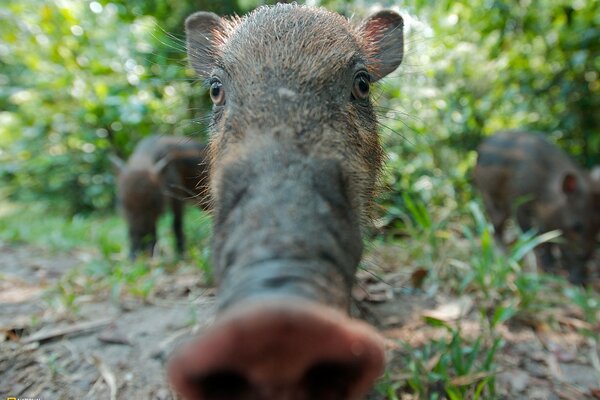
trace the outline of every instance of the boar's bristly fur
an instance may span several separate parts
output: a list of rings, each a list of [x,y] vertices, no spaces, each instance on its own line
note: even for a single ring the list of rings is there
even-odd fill
[[[185,398],[200,400],[235,399],[278,400],[357,400],[363,397],[384,368],[383,342],[372,327],[348,317],[353,281],[363,250],[361,230],[369,221],[369,214],[384,155],[377,132],[378,124],[370,93],[372,85],[396,69],[403,59],[403,18],[393,11],[381,11],[355,24],[325,9],[281,3],[271,7],[260,7],[242,18],[222,18],[206,11],[193,14],[185,21],[189,60],[200,78],[206,82],[213,105],[210,138],[210,184],[214,230],[212,250],[216,281],[219,285],[217,322],[203,335],[170,360],[169,375],[175,390]]]

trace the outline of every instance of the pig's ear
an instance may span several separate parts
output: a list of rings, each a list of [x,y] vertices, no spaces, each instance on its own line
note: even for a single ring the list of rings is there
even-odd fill
[[[108,157],[113,167],[114,172],[118,177],[125,167],[125,163],[122,159],[117,156],[113,154],[109,154],[109,156]]]
[[[162,173],[164,169],[168,166],[171,161],[171,157],[167,156],[165,156],[158,160],[152,167],[152,172],[158,175]]]
[[[577,176],[571,173],[567,173],[563,178],[562,185],[562,190],[565,194],[570,195],[576,192],[578,188],[579,184]]]
[[[389,10],[383,10],[371,16],[364,21],[360,28],[363,37],[369,45],[369,71],[371,75],[372,83],[393,72],[400,64],[403,58],[403,20],[401,16],[394,12]]]
[[[223,20],[216,14],[209,12],[198,12],[189,16],[185,22],[185,27],[188,57],[193,68],[200,77],[206,79],[215,65],[217,55],[216,51],[216,47],[217,38],[223,33],[224,29]]]

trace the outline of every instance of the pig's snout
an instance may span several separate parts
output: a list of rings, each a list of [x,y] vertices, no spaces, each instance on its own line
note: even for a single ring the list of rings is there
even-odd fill
[[[383,343],[378,334],[364,322],[352,320],[340,312],[313,302],[274,298],[269,300],[254,301],[231,309],[200,339],[184,347],[171,359],[169,369],[170,381],[177,392],[187,399],[204,400],[349,400],[362,398],[383,370],[384,362]]]
[[[227,20],[206,12],[195,13],[185,21],[189,61],[201,78],[210,82],[214,111],[211,121],[210,181],[214,228],[212,251],[215,277],[219,285],[218,322],[205,336],[187,347],[171,363],[170,375],[176,389],[189,399],[319,400],[360,398],[380,373],[384,362],[380,339],[372,329],[347,317],[355,272],[362,255],[361,221],[367,222],[369,206],[382,161],[382,151],[377,133],[377,120],[369,96],[369,86],[398,68],[403,56],[403,18],[391,11],[381,11],[354,26],[339,15],[294,4],[261,8],[246,17]]]
[[[331,160],[310,160],[281,148],[256,154],[247,162],[230,166],[222,176],[222,181],[228,183],[229,187],[224,186],[222,200],[216,210],[213,254],[218,278],[220,283],[219,308],[224,310],[250,300],[276,296],[306,299],[344,310],[349,309],[349,299],[355,270],[362,253],[362,243],[358,218],[351,204],[339,163]],[[231,200],[226,193],[239,192],[241,187],[243,193]]]
[[[278,145],[248,155],[245,162],[228,165],[220,174],[221,194],[216,205],[213,255],[220,285],[218,322],[203,336],[185,347],[171,360],[169,374],[174,388],[186,399],[211,400],[237,399],[242,400],[343,400],[360,399],[382,372],[384,360],[381,338],[366,324],[347,317],[353,276],[362,252],[360,228],[340,163],[334,160],[312,159]]]

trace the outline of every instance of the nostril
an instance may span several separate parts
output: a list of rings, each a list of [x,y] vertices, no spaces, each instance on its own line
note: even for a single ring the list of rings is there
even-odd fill
[[[191,375],[187,377],[186,382],[190,391],[195,394],[194,398],[206,400],[250,400],[254,399],[251,386],[247,379],[240,373],[232,371],[219,371],[204,375]]]
[[[384,359],[382,340],[371,328],[361,321],[352,320],[340,312],[319,304],[282,296],[250,301],[231,308],[202,336],[180,349],[169,363],[169,378],[174,389],[187,400],[355,400],[363,398],[383,369]]]
[[[349,365],[345,363],[331,362],[321,362],[311,367],[305,374],[302,381],[301,387],[303,387],[310,399],[331,400],[345,400],[349,398],[350,390],[352,385],[360,375],[360,368],[357,366]]]

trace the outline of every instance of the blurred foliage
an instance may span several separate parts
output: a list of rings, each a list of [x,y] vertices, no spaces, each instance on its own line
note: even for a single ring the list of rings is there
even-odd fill
[[[470,183],[470,171],[476,159],[474,149],[483,137],[501,129],[521,128],[543,131],[586,167],[600,162],[600,1],[579,0],[475,0],[468,2],[415,0],[374,2],[367,0],[313,0],[306,3],[323,5],[358,21],[378,7],[391,7],[404,13],[406,36],[405,59],[400,69],[375,87],[375,104],[381,116],[381,134],[388,157],[375,217],[379,233],[373,243],[391,242],[403,250],[393,257],[396,265],[428,272],[430,289],[466,294],[476,299],[485,337],[468,340],[457,327],[442,325],[450,336],[411,351],[405,361],[411,376],[382,382],[378,390],[382,398],[395,399],[397,392],[408,388],[423,398],[473,398],[494,393],[494,356],[500,347],[496,327],[512,318],[543,319],[561,301],[575,304],[591,328],[600,320],[599,296],[526,270],[522,258],[537,244],[551,237],[521,233],[506,254],[493,245],[491,228],[478,207]],[[124,221],[114,216],[84,215],[89,212],[111,210],[114,205],[114,175],[106,156],[112,153],[125,159],[140,139],[153,133],[205,137],[209,98],[186,65],[183,20],[195,10],[210,10],[222,15],[242,14],[270,0],[156,0],[151,2],[116,0],[4,0],[0,12],[0,194],[10,200],[0,203],[0,240],[34,243],[63,251],[95,244],[100,254],[86,265],[83,280],[77,271],[61,280],[55,293],[62,308],[77,311],[80,294],[110,290],[115,299],[127,294],[145,299],[151,296],[157,277],[168,265],[126,262]],[[186,227],[188,255],[210,285],[213,278],[208,250],[210,224],[198,210],[191,210],[193,223]],[[160,254],[169,256],[172,245],[159,241]],[[162,219],[159,237],[165,237],[171,223]],[[585,333],[597,338],[597,333],[590,329]],[[478,379],[463,382],[474,373]]]
[[[433,214],[450,214],[456,218],[468,214],[465,206],[472,197],[470,170],[476,159],[474,150],[483,137],[499,130],[521,128],[545,132],[568,152],[582,165],[588,167],[600,162],[600,105],[600,27],[600,2],[540,0],[536,2],[524,1],[480,0],[468,2],[410,0],[402,3],[401,11],[406,12],[406,41],[405,60],[398,73],[385,81],[381,86],[382,94],[379,104],[383,123],[382,131],[389,157],[382,199],[384,224],[401,233],[405,228],[404,216],[409,215],[404,193],[408,192],[415,201],[421,200]],[[394,2],[383,2],[390,7]]]
[[[182,64],[181,43],[157,29],[155,17],[134,14],[118,3],[67,1],[50,3],[41,1],[13,1],[1,10],[0,37],[0,54],[2,58],[0,97],[0,130],[2,177],[14,190],[9,193],[20,200],[45,199],[76,212],[107,208],[113,202],[113,179],[107,158],[108,153],[126,154],[140,138],[151,133],[191,133],[181,121],[189,119],[191,86],[186,82]],[[161,45],[166,50],[157,54],[154,50]],[[175,52],[176,60],[168,56]]]
[[[125,158],[140,138],[152,133],[204,136],[208,100],[186,65],[182,27],[185,16],[200,8],[223,14],[241,14],[269,1],[245,0],[203,0],[189,1],[161,0],[150,2],[67,0],[48,2],[40,0],[8,0],[0,12],[0,179],[7,195],[20,201],[44,199],[73,213],[112,208],[114,179],[106,157],[111,152]],[[468,2],[409,0],[401,5],[406,18],[406,55],[403,68],[381,85],[382,129],[390,161],[385,183],[392,189],[382,200],[389,223],[407,210],[402,191],[418,194],[425,203],[454,207],[469,199],[468,171],[474,160],[473,150],[482,137],[499,129],[523,127],[547,132],[586,166],[600,161],[600,102],[600,23],[599,2],[549,0],[527,1],[480,0]],[[371,12],[372,1],[313,1],[357,19]],[[380,7],[397,7],[394,1],[381,1]]]

